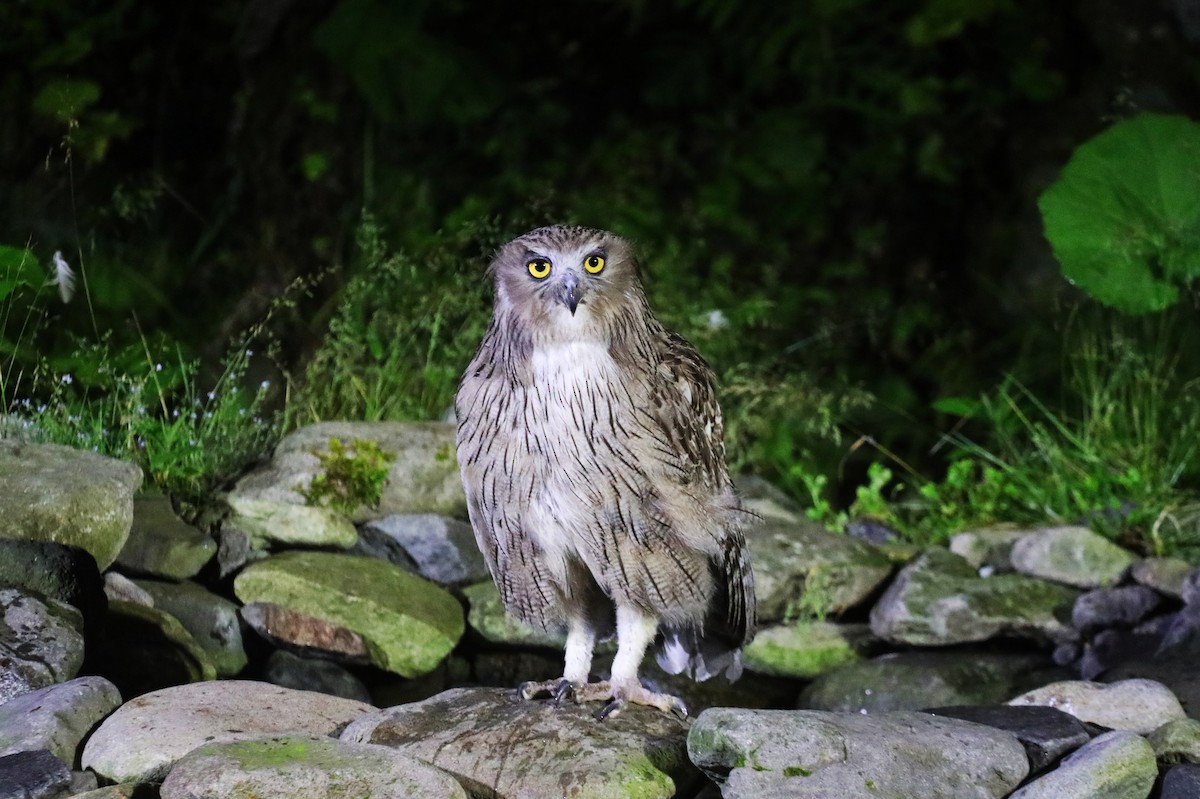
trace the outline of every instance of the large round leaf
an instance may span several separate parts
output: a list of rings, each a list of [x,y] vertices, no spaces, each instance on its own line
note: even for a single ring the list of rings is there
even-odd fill
[[[1180,116],[1145,114],[1116,124],[1077,149],[1058,180],[1039,199],[1046,235],[1067,279],[1102,302],[1131,314],[1161,310],[1177,301],[1179,289],[1200,275],[1200,124]]]

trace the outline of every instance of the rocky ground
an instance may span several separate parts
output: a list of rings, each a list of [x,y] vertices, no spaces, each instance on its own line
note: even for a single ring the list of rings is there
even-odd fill
[[[141,474],[129,464],[62,447],[0,437],[0,799],[155,797],[770,797],[1195,797],[1200,789],[1200,572],[1180,560],[1139,558],[1081,527],[969,531],[944,548],[917,551],[893,541],[831,534],[807,521],[769,487],[750,480],[741,489],[762,520],[747,533],[757,575],[762,630],[744,654],[748,672],[736,683],[688,683],[646,667],[646,679],[685,698],[693,714],[686,722],[637,706],[598,723],[594,707],[516,701],[512,686],[561,674],[561,641],[505,618],[464,517],[449,425],[327,423],[300,430],[281,443],[271,461],[241,480],[214,510],[177,509],[165,498],[140,494]],[[373,440],[396,457],[380,505],[346,514],[307,505],[304,496],[331,438]],[[596,659],[601,674],[611,646]]]

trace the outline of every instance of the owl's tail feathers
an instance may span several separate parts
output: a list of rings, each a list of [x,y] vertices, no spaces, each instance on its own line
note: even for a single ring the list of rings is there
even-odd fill
[[[656,657],[657,664],[665,671],[671,674],[683,673],[698,681],[703,681],[722,673],[731,681],[738,679],[743,671],[740,648],[734,647],[716,637],[704,637],[696,628],[668,628],[663,630],[663,640]]]

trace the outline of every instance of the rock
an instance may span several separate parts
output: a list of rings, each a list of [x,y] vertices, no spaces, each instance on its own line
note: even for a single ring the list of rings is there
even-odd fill
[[[134,498],[133,521],[129,536],[116,561],[117,565],[129,571],[181,580],[195,576],[216,554],[217,544],[211,537],[182,521],[175,512],[168,498],[160,495],[140,495]]]
[[[1169,721],[1186,717],[1178,700],[1166,686],[1151,680],[1130,679],[1110,684],[1082,681],[1064,681],[1053,683],[1027,692],[1010,700],[1010,705],[1038,705],[1056,707],[1086,722],[1115,730],[1126,730],[1138,733],[1148,733]]]
[[[232,510],[228,523],[248,535],[250,548],[261,548],[270,542],[292,545],[328,547],[346,549],[354,546],[357,540],[357,532],[353,524],[342,514],[330,508],[276,501],[237,494],[231,494],[226,498]]]
[[[751,643],[743,649],[743,663],[748,670],[769,675],[809,679],[838,666],[860,660],[880,643],[871,634],[866,624],[837,624],[825,622],[803,622],[760,629]]]
[[[375,665],[409,678],[431,671],[455,645],[464,631],[462,607],[446,590],[383,561],[350,555],[315,552],[287,552],[249,566],[236,577],[233,590],[243,602],[269,602],[343,626],[363,636]]]
[[[225,799],[232,796],[285,797],[289,799],[316,799],[362,797],[403,799],[467,799],[467,794],[455,779],[445,772],[417,759],[400,755],[387,747],[348,743],[326,738],[294,736],[271,736],[224,743],[206,744],[187,754],[174,766],[161,787],[161,799]]]
[[[600,723],[595,720],[596,705],[582,706],[567,702],[558,708],[546,701],[519,702],[509,690],[460,688],[446,691],[425,701],[381,710],[352,722],[340,737],[344,741],[381,744],[439,767],[455,775],[471,795],[529,799],[569,796],[579,799],[635,796],[668,798],[685,792],[700,777],[687,760],[685,746],[686,725],[655,709],[634,705]]]
[[[160,799],[156,784],[129,782],[95,789],[73,795],[72,799]]]
[[[722,794],[727,799],[773,796],[801,797],[921,797],[925,799],[964,799],[968,797],[1004,797],[1029,773],[1024,748],[1013,734],[977,724],[910,711],[875,716],[827,713],[822,711],[748,710],[715,707],[699,715],[688,736],[688,752],[693,762],[716,779],[725,779]]]
[[[1013,568],[1011,560],[1011,550],[1016,541],[1029,534],[1029,530],[1009,525],[960,532],[952,536],[949,543],[949,550],[965,559],[976,570],[987,568],[993,572],[1011,572]]]
[[[1084,725],[1074,716],[1052,707],[988,705],[984,706],[957,706],[932,709],[927,711],[934,715],[960,719],[1008,731],[1015,735],[1025,748],[1031,772],[1037,773],[1056,761],[1063,755],[1076,749],[1089,741],[1091,737]]]
[[[40,598],[17,589],[0,587],[0,702],[73,678],[81,668],[84,656],[83,619],[79,611],[67,604],[47,597]]]
[[[1100,629],[1114,626],[1131,627],[1145,618],[1162,604],[1162,597],[1157,591],[1142,585],[1124,586],[1093,589],[1079,596],[1072,609],[1072,624],[1082,635],[1089,635]]]
[[[1153,750],[1143,738],[1129,731],[1112,731],[1095,738],[1067,758],[1055,769],[1011,794],[1010,799],[1062,799],[1066,797],[1078,797],[1090,799],[1144,799],[1150,795],[1157,773]]]
[[[138,604],[148,607],[154,607],[155,603],[153,597],[146,591],[137,585],[130,579],[119,573],[110,571],[104,574],[104,590],[107,600],[111,602],[118,601]]]
[[[348,671],[337,664],[324,659],[302,657],[283,650],[276,650],[269,656],[263,669],[263,679],[278,686],[300,690],[308,690],[368,703],[372,701],[371,695],[364,683]]]
[[[179,621],[199,647],[206,652],[216,671],[218,677],[236,676],[246,665],[247,659],[242,637],[238,606],[233,602],[210,591],[196,583],[187,581],[174,583],[151,580],[136,580],[135,584],[152,598],[154,606],[170,614]]]
[[[461,589],[468,602],[468,625],[485,639],[495,643],[550,648],[562,650],[565,643],[565,631],[545,632],[534,628],[509,615],[505,611],[498,591],[491,579]]]
[[[1176,599],[1182,599],[1182,591],[1186,578],[1193,572],[1194,567],[1186,561],[1178,558],[1151,557],[1135,563],[1131,570],[1130,575],[1136,582]]]
[[[97,671],[112,681],[126,698],[166,687],[191,682],[216,679],[216,670],[208,654],[174,616],[160,609],[129,602],[113,601],[110,606],[104,633],[89,661]]]
[[[225,522],[217,532],[218,545],[217,558],[219,579],[224,580],[240,571],[247,563],[264,559],[270,555],[266,550],[254,548],[249,535]]]
[[[1194,569],[1185,577],[1180,590],[1181,597],[1185,604],[1190,605],[1194,605],[1200,603],[1200,568]]]
[[[296,691],[254,681],[231,680],[183,685],[150,693],[126,703],[104,721],[85,745],[81,763],[108,780],[119,782],[160,782],[179,758],[202,744],[234,741],[266,735],[334,735],[352,720],[375,709],[370,705],[307,691]]]
[[[102,677],[86,676],[27,693],[0,704],[0,757],[24,751],[47,750],[65,764],[74,765],[78,759],[77,747],[94,726],[121,704],[121,697],[115,685]]]
[[[1200,763],[1200,721],[1188,718],[1169,721],[1151,732],[1147,738],[1155,753],[1156,757],[1160,762],[1170,764],[1185,762]]]
[[[1083,588],[1103,587],[1116,584],[1134,562],[1135,556],[1086,527],[1070,526],[1042,529],[1025,536],[1014,544],[1011,557],[1014,568],[1024,574]]]
[[[58,600],[74,607],[82,613],[85,623],[85,630],[89,630],[103,615],[107,605],[102,578],[94,557],[81,547],[45,541],[33,541],[0,539],[0,584]]]
[[[372,662],[370,650],[363,636],[339,624],[266,602],[252,602],[243,606],[240,611],[243,619],[256,633],[273,645],[293,652],[301,656],[328,657],[343,663],[364,665]]]
[[[762,478],[754,475],[741,475],[734,479],[735,489],[744,509],[765,521],[781,522],[785,524],[802,524],[806,517],[803,509],[783,491],[773,484]]]
[[[1162,633],[1162,638],[1154,655],[1160,656],[1174,653],[1182,655],[1200,656],[1200,603],[1192,603],[1185,606],[1179,611],[1171,616]]]
[[[1076,592],[1066,587],[1014,574],[1003,574],[981,579],[966,560],[943,549],[933,547],[903,569],[870,611],[871,630],[880,638],[898,643],[926,646],[982,641],[1000,635],[1018,635],[1039,639],[1068,640],[1075,634],[1062,622],[1076,597]]]
[[[1166,686],[1178,699],[1189,717],[1200,718],[1200,670],[1197,670],[1195,656],[1188,653],[1181,653],[1158,657],[1153,660],[1140,660],[1123,662],[1103,674],[1102,681],[1111,683],[1136,678],[1144,678],[1158,682]]]
[[[466,516],[466,502],[456,461],[454,425],[443,423],[377,422],[337,422],[321,422],[299,429],[285,437],[278,445],[269,464],[249,474],[239,481],[231,497],[269,500],[275,504],[303,505],[305,501],[302,493],[322,467],[315,452],[327,453],[330,438],[350,442],[358,438],[374,441],[383,451],[395,455],[377,508],[360,508],[351,518],[357,522],[397,513],[432,513],[461,518]]]
[[[434,514],[393,514],[366,523],[360,532],[360,541],[365,535],[381,536],[398,545],[405,554],[408,561],[422,577],[444,586],[459,585],[490,579],[486,564],[476,542],[471,526],[465,522]]]
[[[1200,795],[1200,766],[1192,764],[1174,765],[1167,770],[1163,778],[1159,799],[1194,799]]]
[[[58,799],[71,785],[71,772],[57,757],[45,750],[20,752],[0,757],[0,799]]]
[[[871,546],[844,535],[835,534],[810,521],[791,524],[773,521],[765,522],[747,527],[746,538],[755,572],[759,620],[763,623],[781,620],[803,600],[809,610],[836,614],[864,601],[891,575],[892,565],[887,557]]]
[[[1085,680],[1093,680],[1120,663],[1143,656],[1147,653],[1157,651],[1162,640],[1163,632],[1152,629],[1154,625],[1140,625],[1132,630],[1113,628],[1101,630],[1085,645],[1076,665],[1080,677]]]
[[[801,695],[799,707],[831,711],[875,713],[943,706],[995,704],[1004,702],[1014,695],[1044,683],[1047,672],[1062,676],[1064,672],[1050,668],[1041,656],[1028,654],[943,651],[913,651],[886,655],[834,669],[816,678]]]
[[[5,537],[10,539],[46,541],[82,547],[92,555],[102,572],[112,564],[128,537],[132,521],[133,494],[141,485],[142,475],[137,466],[88,451],[50,444],[31,444],[9,439],[0,439],[0,481],[5,498]]]

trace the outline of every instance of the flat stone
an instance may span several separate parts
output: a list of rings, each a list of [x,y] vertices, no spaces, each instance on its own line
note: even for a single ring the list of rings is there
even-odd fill
[[[1185,713],[1177,698],[1165,685],[1147,679],[1130,679],[1110,684],[1084,681],[1064,681],[1053,683],[1027,692],[1010,700],[1010,705],[1039,705],[1059,708],[1085,722],[1116,730],[1126,730],[1142,734],[1149,733],[1169,721],[1184,718]]]
[[[162,688],[183,683],[216,679],[216,670],[208,654],[174,616],[160,609],[130,602],[112,601],[110,606],[104,633],[89,660],[97,671],[112,681],[124,697],[132,697]]]
[[[97,788],[73,795],[71,799],[160,799],[156,784],[128,782],[120,784]]]
[[[1018,572],[1063,584],[1085,588],[1095,588],[1116,584],[1136,560],[1133,554],[1125,550],[1086,527],[1078,526],[1067,526],[1042,529],[1031,533],[1015,543],[1011,555],[1013,566]]]
[[[547,701],[518,702],[511,690],[457,688],[418,703],[388,708],[352,722],[340,737],[345,741],[382,744],[452,772],[472,795],[510,798],[571,796],[580,799],[604,799],[620,797],[666,798],[686,794],[700,776],[687,760],[685,744],[687,725],[653,708],[630,706],[599,724],[594,717],[599,705],[581,706],[566,701],[560,708]]]
[[[1015,735],[1025,748],[1032,772],[1036,773],[1058,760],[1061,756],[1078,748],[1092,739],[1089,732],[1077,718],[1056,708],[1039,706],[986,705],[982,706],[960,706],[936,708],[927,711],[936,716],[956,718],[1008,731]]]
[[[0,538],[0,584],[58,600],[74,607],[81,612],[88,631],[103,615],[107,606],[102,579],[94,557],[82,547],[45,541],[13,540]]]
[[[1135,563],[1131,569],[1130,576],[1138,583],[1177,599],[1181,599],[1184,582],[1195,569],[1189,562],[1178,558],[1150,557]]]
[[[1072,609],[1072,624],[1081,634],[1088,635],[1102,628],[1117,626],[1130,628],[1145,618],[1162,604],[1162,595],[1153,589],[1142,585],[1131,585],[1093,589],[1079,596]]]
[[[75,677],[82,665],[84,656],[83,618],[78,610],[60,601],[46,597],[38,597],[17,589],[0,587],[0,702]]]
[[[1002,574],[982,579],[966,560],[941,548],[931,548],[902,570],[871,610],[870,618],[873,634],[889,641],[911,645],[932,646],[982,641],[1000,635],[1014,635],[1054,641],[1070,640],[1075,634],[1064,622],[1078,594],[1071,588],[1015,574]]]
[[[132,525],[129,536],[115,562],[127,571],[181,580],[195,576],[216,554],[217,544],[212,538],[179,518],[167,497],[160,495],[138,495],[134,500]]]
[[[334,735],[352,720],[375,709],[371,705],[312,692],[291,690],[256,681],[231,680],[183,685],[150,693],[126,703],[106,719],[85,744],[81,765],[114,782],[160,782],[178,759],[202,744],[234,741],[266,735]]]
[[[0,757],[0,799],[57,799],[71,786],[71,772],[57,757],[45,750],[20,752]]]
[[[563,650],[565,643],[565,631],[545,632],[528,625],[506,613],[500,595],[491,579],[461,589],[468,603],[468,624],[486,640],[496,643],[549,648]]]
[[[395,543],[402,551],[406,559],[422,577],[444,586],[461,585],[489,579],[490,575],[470,525],[457,519],[426,513],[422,514],[393,514],[366,523],[360,531],[360,540],[369,535],[381,536]]]
[[[109,602],[118,601],[139,604],[148,607],[154,607],[154,598],[147,592],[138,586],[129,578],[117,572],[111,571],[104,574],[104,592]]]
[[[845,664],[860,660],[879,645],[866,624],[839,624],[813,621],[767,627],[759,630],[750,644],[743,648],[743,663],[748,670],[768,675],[808,679]]]
[[[134,580],[135,585],[152,597],[155,606],[176,618],[200,648],[206,652],[216,671],[217,677],[230,677],[238,674],[247,665],[247,657],[242,636],[238,605],[194,582],[167,582],[152,580]]]
[[[273,645],[293,652],[300,656],[329,657],[344,663],[364,665],[372,662],[370,650],[362,635],[342,625],[267,602],[250,602],[240,609],[241,617],[259,636]]]
[[[1067,797],[1085,797],[1089,799],[1146,799],[1152,790],[1157,773],[1153,750],[1143,738],[1129,731],[1112,731],[1095,738],[1067,758],[1055,769],[1011,794],[1010,799],[1063,799]]]
[[[92,555],[101,571],[106,570],[113,562],[128,536],[132,522],[133,496],[142,483],[142,472],[137,466],[89,451],[51,444],[33,444],[11,439],[0,439],[0,491],[5,497],[4,537],[8,539],[46,541],[81,547]]]
[[[960,532],[953,535],[949,542],[949,550],[965,559],[975,569],[987,568],[995,572],[1011,572],[1013,568],[1011,560],[1011,550],[1016,541],[1029,534],[1029,530],[1010,525],[1004,525]]]
[[[1033,654],[917,650],[886,655],[836,668],[816,678],[801,694],[799,707],[830,711],[876,713],[900,710],[917,710],[930,707],[1003,703],[1016,694],[1045,683],[1048,674],[1052,679],[1064,677],[1067,672],[1051,667],[1042,656]]]
[[[830,532],[820,525],[805,519],[797,524],[767,520],[747,527],[746,538],[755,572],[759,620],[763,623],[781,620],[799,608],[802,598],[809,609],[818,608],[826,614],[837,614],[866,601],[891,574],[892,564],[888,557],[875,548],[851,537]]]
[[[465,628],[461,604],[444,589],[381,560],[341,554],[297,551],[284,553],[246,567],[234,581],[234,591],[242,602],[270,602],[344,627],[362,636],[376,666],[412,678],[431,671],[457,643]]]
[[[201,746],[178,761],[161,786],[161,799],[226,799],[233,796],[262,797],[287,797],[291,799],[353,799],[359,797],[392,799],[467,799],[467,793],[453,777],[440,769],[382,746],[348,743],[328,738],[304,736],[270,736]]]
[[[1170,767],[1163,777],[1159,799],[1194,799],[1200,795],[1200,766],[1189,763]]]
[[[314,691],[368,703],[372,701],[371,695],[364,683],[348,671],[337,664],[323,659],[302,657],[284,650],[275,650],[268,658],[262,672],[263,679],[273,684],[292,689]]]
[[[921,797],[925,799],[1000,798],[1012,791],[1029,772],[1024,748],[1013,734],[979,724],[913,712],[896,712],[879,716],[796,710],[747,710],[731,708],[713,708],[700,714],[688,735],[688,753],[693,762],[715,779],[724,780],[722,795],[728,799],[772,796],[803,797]]]
[[[102,677],[85,676],[23,694],[0,704],[0,756],[26,751],[47,750],[66,765],[77,764],[79,744],[92,728],[121,704],[121,697],[115,685]]]
[[[333,509],[290,502],[283,502],[232,493],[226,498],[232,510],[227,523],[248,535],[251,548],[261,548],[270,542],[300,546],[316,546],[347,549],[357,542],[357,531],[349,519]]]
[[[1152,747],[1159,762],[1168,764],[1181,763],[1200,763],[1200,720],[1187,718],[1172,720],[1155,729],[1146,738]]]
[[[377,509],[361,507],[349,516],[353,522],[360,522],[396,513],[432,513],[459,518],[466,517],[466,500],[457,465],[455,441],[456,429],[453,424],[425,422],[364,422],[330,421],[306,426],[286,436],[277,446],[270,462],[242,478],[231,494],[231,498],[253,498],[297,505],[305,504],[303,493],[322,468],[316,452],[327,453],[329,441],[334,438],[347,442],[363,439],[375,442],[381,450],[394,455]]]
[[[1200,718],[1200,670],[1196,666],[1196,656],[1191,653],[1179,653],[1156,657],[1152,660],[1137,660],[1127,661],[1113,667],[1102,675],[1101,681],[1111,683],[1136,678],[1144,678],[1158,682],[1166,686],[1178,699],[1189,717]]]

